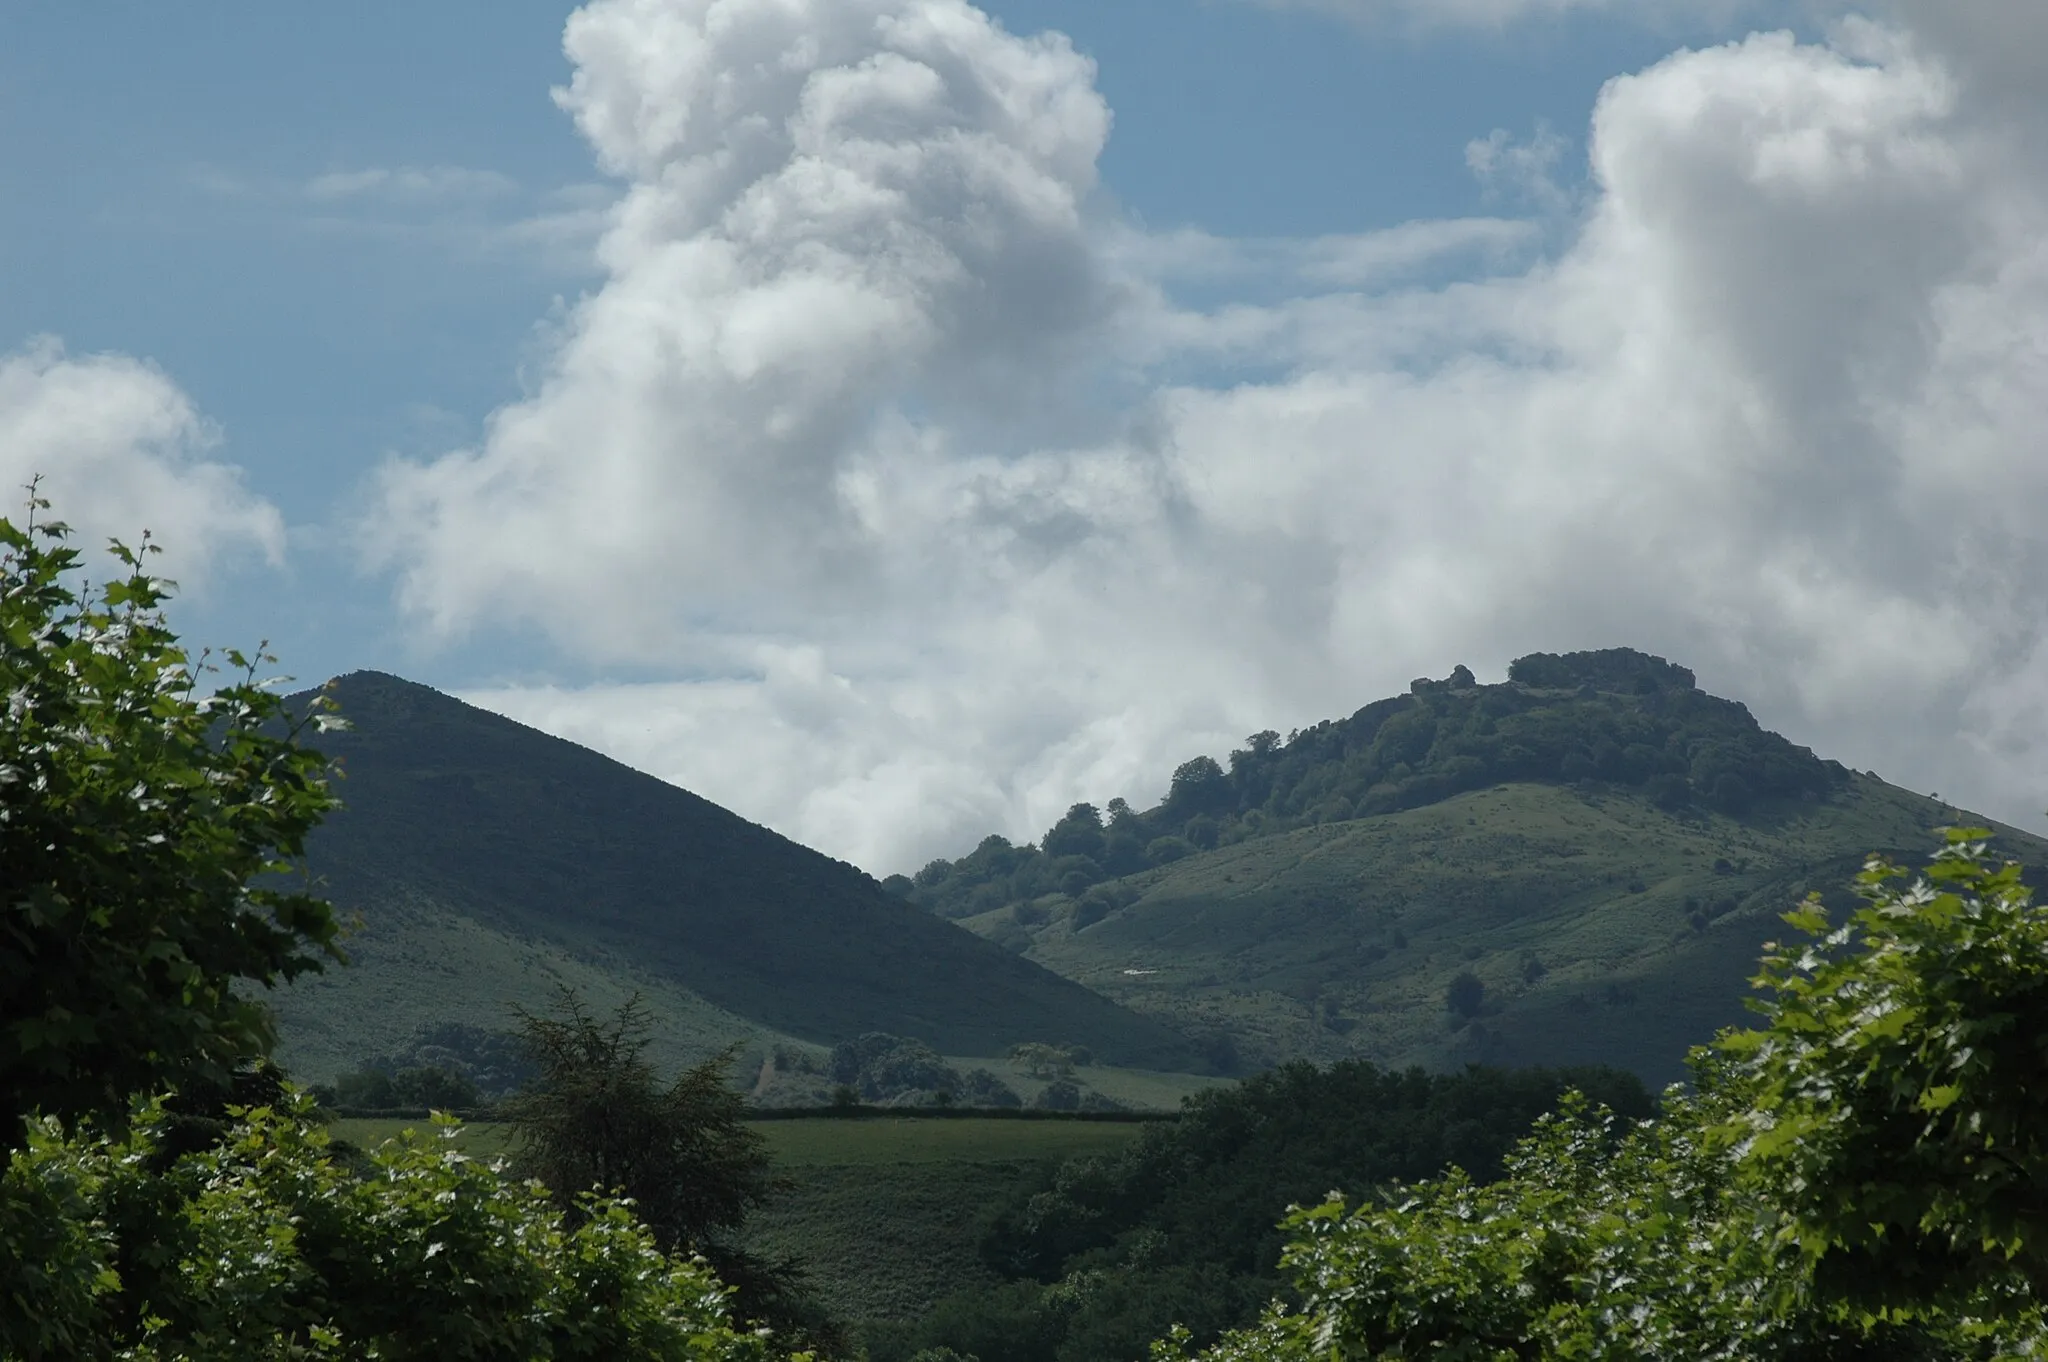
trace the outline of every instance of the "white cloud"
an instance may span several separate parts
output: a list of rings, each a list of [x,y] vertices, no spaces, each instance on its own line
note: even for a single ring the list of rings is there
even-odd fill
[[[352,199],[377,199],[411,203],[492,198],[515,193],[520,189],[516,180],[499,172],[452,166],[377,168],[326,172],[307,181],[303,193],[315,201],[334,201]]]
[[[1742,15],[1766,11],[1782,12],[1796,7],[1785,0],[1254,0],[1270,9],[1319,12],[1352,22],[1375,26],[1391,23],[1423,29],[1454,28],[1503,29],[1518,22],[1557,18],[1576,13],[1595,13],[1653,27],[1683,21],[1706,21],[1725,24]]]
[[[596,0],[568,28],[576,81],[561,97],[627,193],[600,249],[609,277],[573,316],[532,398],[497,413],[479,447],[386,470],[378,545],[417,621],[444,634],[481,624],[539,627],[575,658],[698,679],[593,689],[479,688],[471,698],[608,750],[881,873],[966,848],[987,829],[1032,836],[1076,798],[1156,798],[1174,762],[1252,731],[1327,718],[1462,660],[1493,674],[1519,652],[1626,643],[1668,654],[1826,753],[2018,818],[2048,801],[2036,772],[2047,703],[2048,525],[2048,181],[2012,150],[2043,131],[2023,101],[1981,99],[1964,62],[1890,28],[1848,22],[1827,45],[1773,35],[1675,56],[1604,91],[1586,142],[1594,179],[1566,238],[1545,256],[1527,224],[1419,224],[1375,237],[1292,244],[1147,237],[1096,217],[1088,197],[1108,121],[1087,64],[1059,41],[1014,38],[957,0]],[[1246,296],[1191,306],[1190,283]]]
[[[254,550],[274,563],[282,561],[285,534],[278,510],[243,487],[238,469],[200,457],[214,436],[186,395],[157,369],[121,355],[68,356],[54,340],[43,339],[0,357],[0,486],[9,496],[4,512],[19,523],[26,496],[23,486],[40,474],[42,494],[52,502],[51,515],[68,522],[93,574],[103,575],[99,550],[110,536],[136,545],[145,529],[165,551],[153,569],[199,590],[223,558]]]

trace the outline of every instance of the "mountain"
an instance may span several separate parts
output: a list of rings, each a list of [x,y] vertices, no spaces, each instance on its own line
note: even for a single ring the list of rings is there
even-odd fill
[[[1689,670],[1629,649],[1517,659],[1505,684],[1479,685],[1465,668],[1294,735],[1257,734],[1224,765],[1206,756],[1182,764],[1157,807],[1077,805],[1034,846],[987,838],[971,855],[888,881],[892,889],[1118,1001],[1199,1035],[1248,1066],[1295,1058],[1363,1057],[1384,1063],[1618,1064],[1657,1082],[1681,1077],[1685,1049],[1746,1016],[1743,1003],[1762,943],[1788,932],[1778,917],[1811,888],[1842,908],[1845,884],[1872,851],[1920,863],[1939,824],[1985,821],[1827,761],[1760,727],[1742,704],[1700,692]],[[2028,864],[2048,864],[2048,842],[2002,828],[1998,844]]]
[[[284,1060],[311,1079],[395,1048],[420,1028],[450,1022],[503,1026],[510,1006],[543,1007],[555,982],[581,986],[599,1007],[638,986],[664,1022],[668,1050],[701,1053],[731,1041],[788,1038],[825,1045],[875,1030],[918,1039],[951,1056],[995,1056],[1026,1040],[1087,1047],[1103,1063],[1168,1071],[1203,1067],[1176,1032],[892,896],[857,868],[810,850],[687,792],[579,747],[397,677],[363,671],[339,679],[331,691],[352,727],[317,742],[343,769],[342,808],[310,840],[307,863],[332,901],[360,924],[346,944],[356,963],[276,994]]]

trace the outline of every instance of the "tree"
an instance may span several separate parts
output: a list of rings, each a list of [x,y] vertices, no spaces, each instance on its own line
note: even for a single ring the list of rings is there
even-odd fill
[[[2048,1300],[2048,1023],[2048,911],[2034,904],[2016,863],[1994,861],[1982,829],[1950,829],[1924,876],[1911,880],[1882,858],[1870,861],[1854,883],[1863,906],[1833,929],[1816,895],[1785,919],[1812,940],[1767,951],[1757,983],[1767,993],[1763,1026],[1719,1041],[1754,1084],[1750,1104],[1729,1127],[1755,1177],[1782,1190],[1784,1237],[1800,1246],[1822,1291],[1865,1307],[1928,1308],[1946,1304]],[[2007,1289],[2017,1277],[2028,1289],[2016,1296]]]
[[[1470,971],[1462,971],[1451,980],[1446,989],[1445,999],[1447,1008],[1457,1016],[1468,1019],[1479,1015],[1484,1003],[1485,989],[1483,982],[1478,976]]]
[[[1714,1133],[1730,1105],[1708,1072],[1699,1096],[1668,1092],[1661,1120],[1633,1124],[1572,1094],[1511,1155],[1501,1180],[1482,1186],[1458,1170],[1426,1183],[1390,1189],[1352,1209],[1336,1199],[1289,1216],[1293,1237],[1284,1257],[1300,1306],[1270,1308],[1257,1326],[1231,1334],[1202,1355],[1211,1362],[1308,1362],[1312,1359],[1482,1359],[1489,1362],[1636,1362],[1644,1358],[1725,1359],[1729,1362],[1908,1362],[2035,1355],[2004,1350],[2041,1341],[2038,1325],[2000,1336],[1968,1321],[1901,1322],[1854,1317],[1800,1294],[1798,1252],[1754,1230],[1763,1207]],[[1163,1349],[1171,1357],[1184,1349],[1184,1335]]]
[[[1300,1300],[1203,1354],[1213,1362],[1323,1358],[1621,1359],[1671,1357],[1833,1362],[1854,1359],[2012,1359],[2048,1355],[2048,1098],[2040,1079],[2048,1053],[2048,914],[2034,905],[2015,865],[1992,862],[1981,830],[1950,830],[1925,877],[1908,884],[1898,868],[1874,859],[1855,881],[1863,905],[1844,926],[1831,928],[1816,896],[1786,919],[1813,939],[1795,947],[1768,947],[1759,978],[1765,1024],[1694,1051],[1695,1092],[1668,1091],[1660,1119],[1625,1128],[1583,1100],[1568,1103],[1523,1145],[1500,1182],[1483,1187],[1459,1175],[1392,1191],[1352,1210],[1339,1200],[1293,1215],[1287,1260]],[[1184,1352],[1184,1332],[1161,1347],[1160,1357]]]
[[[664,1249],[696,1251],[742,1224],[749,1209],[766,1201],[775,1188],[764,1138],[744,1125],[744,1102],[728,1081],[732,1051],[688,1069],[666,1088],[659,1084],[646,1056],[653,1025],[637,993],[603,1022],[591,1014],[572,989],[562,988],[552,1015],[519,1012],[520,1033],[538,1075],[503,1107],[502,1115],[515,1133],[515,1169],[552,1187],[562,1208],[573,1216],[579,1198],[591,1190],[629,1196]]]
[[[729,1081],[733,1049],[693,1066],[664,1088],[646,1057],[653,1025],[637,993],[603,1021],[592,1015],[573,991],[563,987],[551,1016],[520,1011],[520,1035],[537,1072],[526,1088],[499,1107],[514,1136],[513,1171],[547,1185],[571,1226],[581,1222],[584,1199],[592,1194],[626,1197],[662,1251],[704,1256],[733,1290],[741,1313],[822,1342],[836,1337],[835,1327],[805,1295],[793,1263],[765,1261],[731,1242],[748,1213],[784,1185],[773,1175],[764,1137],[744,1124],[745,1102]]]
[[[123,1137],[65,1133],[52,1118],[29,1121],[24,1146],[0,1175],[0,1356],[26,1361],[115,1356],[140,1362],[259,1362],[271,1359],[549,1358],[559,1362],[767,1362],[771,1351],[763,1338],[733,1329],[726,1292],[705,1267],[664,1256],[624,1204],[598,1196],[580,1199],[573,1222],[540,1191],[456,1151],[452,1121],[431,1135],[409,1135],[368,1155],[364,1176],[337,1155],[307,1098],[288,1095],[277,1107],[250,1110],[205,1148],[166,1156],[164,1113],[145,1103]]]
[[[272,1038],[267,1014],[247,985],[272,986],[340,958],[331,908],[280,879],[301,854],[307,834],[334,804],[325,761],[300,739],[337,721],[325,700],[295,715],[258,675],[274,658],[227,653],[235,680],[208,694],[206,660],[189,656],[166,625],[163,608],[173,585],[145,570],[156,545],[112,546],[120,571],[94,593],[73,583],[80,560],[61,522],[36,519],[49,505],[32,491],[24,525],[0,522],[0,867],[0,1151],[18,1145],[27,1115],[120,1120],[132,1095],[194,1076],[224,1081],[241,1062],[266,1053]]]
[[[1065,816],[1046,833],[1040,845],[1046,855],[1056,858],[1072,856],[1095,858],[1101,854],[1104,839],[1101,815],[1093,804],[1077,803],[1070,807]]]
[[[1170,817],[1183,820],[1198,814],[1226,812],[1235,806],[1235,792],[1222,766],[1211,757],[1199,756],[1182,763],[1173,773],[1166,805]]]

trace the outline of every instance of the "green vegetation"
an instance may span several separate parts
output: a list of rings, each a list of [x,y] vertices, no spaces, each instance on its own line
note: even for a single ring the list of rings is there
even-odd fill
[[[2022,1285],[2032,1301],[2048,1299],[2048,1102],[2039,1079],[2048,1045],[2048,913],[2035,905],[2015,863],[1992,863],[1983,829],[1952,829],[1925,876],[1908,883],[1898,867],[1874,861],[1857,879],[1860,904],[1845,926],[1831,932],[1823,901],[1814,898],[1786,919],[1815,940],[1767,954],[1758,983],[1769,992],[1766,1027],[1721,1038],[1717,1048],[1741,1069],[1749,1108],[1733,1126],[1748,1171],[1774,1190],[1789,1220],[1781,1239],[1798,1246],[1822,1293],[1879,1311],[1940,1304],[1981,1312]]]
[[[947,1055],[999,1056],[1024,1039],[1085,1045],[1107,1062],[1162,1069],[1201,1066],[1178,1034],[903,903],[856,869],[808,850],[694,796],[586,750],[394,677],[357,672],[332,686],[352,726],[329,745],[348,770],[347,803],[308,840],[308,860],[338,907],[361,915],[363,931],[350,942],[360,966],[281,1008],[287,1055],[296,1064],[315,1048],[327,1059],[310,1077],[331,1078],[365,1053],[395,1050],[416,1028],[449,1022],[500,1025],[508,1005],[544,1006],[558,972],[600,1007],[640,988],[657,1018],[693,1015],[704,1032],[735,1025],[761,1050],[780,1042],[827,1046],[875,1030],[920,1040]]]
[[[891,887],[943,917],[965,918],[1058,893],[1077,900],[1081,927],[1122,905],[1115,889],[1091,895],[1094,886],[1244,840],[1421,806],[1503,782],[1587,782],[1636,793],[1670,812],[1707,807],[1738,818],[1758,807],[1824,798],[1847,778],[1847,771],[1759,727],[1743,705],[1699,692],[1689,670],[1627,648],[1563,655],[1533,654],[1512,663],[1506,684],[1481,687],[1462,665],[1446,681],[1417,680],[1408,695],[1377,701],[1349,717],[1281,737],[1270,731],[1251,736],[1225,767],[1209,756],[1196,757],[1176,768],[1165,800],[1141,813],[1119,798],[1109,802],[1107,819],[1093,804],[1075,804],[1038,844],[1017,847],[994,835],[957,863],[937,859],[909,878],[892,877]]]
[[[1116,1153],[1073,1160],[1012,1191],[987,1222],[978,1250],[988,1278],[939,1302],[911,1325],[868,1330],[873,1356],[883,1362],[940,1346],[990,1362],[1110,1362],[1144,1357],[1148,1342],[1176,1322],[1191,1325],[1205,1338],[1252,1321],[1281,1284],[1275,1270],[1282,1244],[1275,1210],[1293,1201],[1320,1199],[1333,1185],[1361,1189],[1436,1173],[1453,1162],[1489,1176],[1512,1143],[1570,1087],[1586,1088],[1636,1115],[1648,1115],[1649,1098],[1635,1078],[1608,1071],[1506,1073],[1475,1069],[1454,1075],[1396,1074],[1352,1061],[1323,1070],[1301,1063],[1190,1100],[1177,1121],[1146,1126],[1143,1135]]]
[[[442,1358],[659,1359],[735,1362],[771,1356],[766,1340],[731,1329],[719,1285],[705,1268],[663,1255],[625,1206],[587,1198],[572,1229],[540,1189],[508,1179],[430,1136],[383,1144],[362,1166],[339,1159],[302,1098],[252,1112],[207,1148],[179,1153],[165,1141],[159,1109],[145,1104],[126,1137],[66,1136],[55,1119],[35,1118],[26,1125],[27,1143],[0,1173],[0,1355],[25,1361],[118,1356],[142,1362],[260,1362],[264,1359]]]
[[[1747,982],[1784,906],[1816,888],[1835,900],[1868,853],[1914,847],[1952,811],[1868,776],[1852,774],[1828,799],[1735,818],[1714,811],[1667,812],[1635,791],[1525,782],[1473,791],[1428,806],[1238,842],[1117,883],[1130,901],[1086,928],[1058,909],[1041,926],[1020,927],[1005,909],[963,923],[1108,996],[1205,1038],[1217,1060],[1255,1067],[1304,1057],[1325,1063],[1352,1056],[1387,1065],[1610,1063],[1658,1084],[1683,1077],[1686,1050],[1742,1018]],[[1484,987],[1476,1014],[1446,1008],[1451,981],[1469,971]],[[2007,829],[2001,840],[2023,858],[2048,864],[2048,843]]]
[[[290,868],[312,827],[334,805],[321,757],[297,742],[303,731],[329,722],[329,699],[317,694],[299,707],[299,720],[278,732],[283,703],[255,679],[271,658],[227,655],[241,679],[206,694],[203,661],[188,655],[164,621],[168,585],[145,571],[152,545],[112,547],[121,571],[88,597],[72,586],[79,560],[62,522],[35,520],[49,505],[31,490],[25,526],[0,520],[0,794],[0,1152],[16,1144],[28,1114],[118,1121],[133,1094],[191,1075],[219,1080],[269,1045],[269,1017],[237,985],[271,985],[315,969],[334,956],[335,922],[325,902],[258,879]]]
[[[114,546],[125,574],[85,601],[68,584],[76,562],[33,491],[27,530],[0,519],[0,681],[9,701],[0,750],[0,896],[0,1328],[0,1356],[25,1362],[82,1357],[201,1362],[256,1358],[766,1359],[767,1338],[730,1328],[721,1285],[703,1266],[667,1256],[626,1207],[592,1191],[563,1212],[542,1189],[415,1138],[344,1160],[328,1143],[313,1104],[260,1060],[270,1038],[267,1015],[238,986],[275,983],[335,958],[330,906],[275,885],[332,799],[322,758],[298,741],[327,711],[319,698],[293,718],[238,654],[241,679],[210,696],[161,615],[168,585],[146,575],[141,554]]]
[[[1135,1122],[1062,1119],[919,1118],[875,1115],[847,1119],[815,1118],[756,1122],[787,1185],[750,1217],[742,1242],[764,1257],[799,1260],[808,1286],[828,1310],[856,1333],[916,1322],[938,1301],[965,1288],[999,1280],[981,1260],[980,1245],[992,1207],[1027,1194],[1064,1160],[1119,1151],[1136,1142],[1145,1126]]]
[[[813,1118],[754,1122],[752,1128],[763,1136],[776,1167],[872,1169],[890,1165],[931,1164],[1042,1164],[1121,1149],[1138,1138],[1146,1125],[1133,1121],[1013,1120],[970,1117],[942,1120],[881,1116],[869,1118]]]
[[[387,1141],[403,1139],[407,1134],[421,1134],[437,1129],[429,1117],[343,1117],[330,1122],[326,1128],[333,1145],[354,1150],[372,1151]],[[486,1160],[509,1159],[513,1145],[513,1133],[510,1127],[495,1121],[466,1122],[439,1132],[449,1146],[474,1159]]]
[[[626,1198],[661,1252],[705,1259],[734,1293],[735,1309],[745,1318],[771,1325],[785,1336],[828,1342],[837,1334],[804,1293],[791,1263],[770,1261],[739,1246],[735,1239],[750,1211],[768,1201],[779,1185],[772,1175],[764,1139],[742,1122],[743,1098],[728,1082],[731,1054],[716,1056],[662,1084],[647,1059],[651,1020],[635,998],[601,1021],[574,994],[565,991],[549,1014],[523,1016],[520,1041],[536,1072],[522,1089],[500,1105],[500,1116],[512,1131],[511,1173],[547,1186],[570,1226],[582,1224],[584,1199],[593,1192]]]
[[[2048,1173],[2040,1131],[2041,998],[2048,995],[2048,914],[2034,905],[2014,865],[1991,863],[1981,830],[1952,830],[1926,876],[1908,885],[1890,864],[1875,860],[1855,882],[1862,906],[1834,931],[1818,896],[1786,919],[1810,938],[1764,959],[1764,1024],[1694,1052],[1695,1093],[1672,1089],[1659,1120],[1630,1125],[1579,1098],[1542,1122],[1493,1185],[1458,1174],[1386,1194],[1349,1211],[1339,1199],[1291,1216],[1286,1263],[1299,1299],[1202,1354],[1213,1362],[1331,1357],[1530,1359],[2024,1359],[2048,1349],[2043,1305],[2044,1220],[2037,1190]],[[1192,1339],[1180,1330],[1164,1353],[1179,1356]]]
[[[459,1054],[420,1054],[435,1047],[452,1026],[504,1037],[515,1024],[515,1008],[542,1009],[561,987],[572,988],[594,1007],[609,1011],[637,992],[658,1025],[651,1056],[664,1071],[677,1070],[738,1043],[750,1061],[778,1045],[799,1050],[814,1048],[717,1007],[678,983],[637,966],[621,953],[575,952],[560,944],[493,926],[433,899],[393,891],[365,911],[349,914],[341,941],[351,967],[304,977],[270,996],[279,1035],[274,1053],[281,1064],[306,1082],[330,1082],[372,1059],[399,1067],[455,1063]],[[467,1060],[460,1067],[487,1092],[501,1095],[507,1086]]]

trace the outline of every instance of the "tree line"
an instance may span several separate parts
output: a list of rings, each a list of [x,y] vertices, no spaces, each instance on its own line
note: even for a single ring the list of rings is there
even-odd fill
[[[1408,809],[1506,781],[1583,783],[1635,790],[1673,813],[1709,809],[1740,817],[1764,804],[1823,799],[1848,777],[1845,769],[1760,727],[1744,705],[1700,692],[1690,670],[1628,648],[1565,654],[1532,654],[1512,662],[1506,683],[1482,686],[1462,665],[1443,681],[1416,680],[1409,694],[1376,701],[1344,720],[1326,721],[1282,739],[1276,731],[1254,734],[1223,763],[1202,755],[1177,767],[1164,800],[1141,812],[1119,797],[1102,808],[1078,802],[1036,842],[1019,846],[993,834],[959,860],[934,859],[913,876],[891,876],[886,886],[943,917],[960,918],[1061,893],[1077,900],[1073,925],[1083,929],[1136,895],[1114,881],[1226,844],[1312,825]]]

